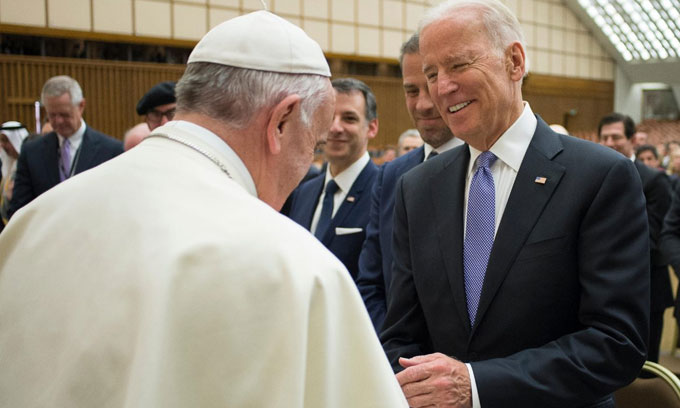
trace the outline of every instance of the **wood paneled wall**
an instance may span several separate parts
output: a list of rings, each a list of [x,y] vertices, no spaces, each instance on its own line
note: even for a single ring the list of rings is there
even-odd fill
[[[116,62],[106,61],[0,55],[0,121],[18,120],[27,125],[31,131],[35,129],[34,102],[39,100],[41,88],[45,81],[52,76],[64,74],[69,75],[79,81],[86,99],[85,118],[89,125],[120,139],[126,130],[143,119],[136,114],[135,107],[140,97],[154,84],[167,80],[178,80],[184,71],[185,65]],[[542,116],[549,124],[556,123],[564,124],[565,118],[570,132],[578,133],[593,131],[601,117],[613,110],[614,82],[565,78],[533,74],[525,82],[523,89],[524,99],[529,101],[534,111]],[[354,76],[368,84],[376,95],[378,107],[379,129],[377,136],[369,145],[377,147],[396,143],[399,135],[405,130],[413,126],[407,111],[400,78]],[[575,111],[573,117],[567,114]]]
[[[566,127],[571,133],[581,137],[592,138],[588,135],[596,133],[597,127],[601,118],[613,111],[614,93],[614,85],[613,81],[590,80],[531,74],[523,84],[523,99],[529,102],[534,112],[538,114],[549,124],[560,124]]]
[[[178,80],[184,71],[185,65],[118,62],[39,57],[26,57],[11,55],[0,55],[0,121],[17,120],[27,125],[30,131],[35,131],[34,101],[39,101],[42,87],[46,80],[55,75],[69,75],[80,83],[86,103],[85,111],[83,116],[88,125],[114,137],[122,139],[124,132],[144,119],[135,113],[136,104],[143,94],[156,83],[168,80]],[[43,109],[42,113],[43,121],[45,113]]]

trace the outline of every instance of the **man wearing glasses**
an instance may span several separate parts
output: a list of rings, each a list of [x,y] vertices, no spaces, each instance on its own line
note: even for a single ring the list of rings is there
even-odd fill
[[[145,121],[151,131],[173,119],[175,112],[176,105],[175,90],[175,82],[167,81],[155,85],[141,98],[137,105],[136,110],[139,115],[145,115]]]

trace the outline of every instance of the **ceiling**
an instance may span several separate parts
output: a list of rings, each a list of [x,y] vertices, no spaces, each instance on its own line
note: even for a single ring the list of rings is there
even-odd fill
[[[579,19],[593,34],[614,59],[630,81],[635,83],[648,82],[665,83],[671,85],[680,85],[680,0],[565,0],[566,5],[574,12]]]

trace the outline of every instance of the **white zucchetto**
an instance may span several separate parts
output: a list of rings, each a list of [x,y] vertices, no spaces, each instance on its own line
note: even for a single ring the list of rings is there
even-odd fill
[[[315,74],[327,77],[331,76],[329,67],[321,47],[300,28],[278,16],[266,11],[257,11],[225,21],[213,28],[200,40],[189,57],[188,62],[207,62],[243,68],[275,72],[297,74]]]

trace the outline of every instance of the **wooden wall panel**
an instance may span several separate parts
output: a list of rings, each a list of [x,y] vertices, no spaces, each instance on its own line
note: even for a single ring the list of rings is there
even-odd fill
[[[544,75],[530,74],[523,86],[523,98],[529,102],[534,112],[538,114],[549,124],[560,124],[566,127],[572,134],[590,139],[596,131],[600,119],[613,111],[614,93],[614,81],[600,81],[558,77]]]
[[[126,129],[143,120],[135,113],[135,106],[140,97],[153,85],[164,80],[178,80],[185,69],[185,65],[117,62],[59,58],[0,55],[0,121],[18,120],[25,124],[33,131],[35,127],[33,103],[38,100],[43,83],[52,76],[64,74],[72,76],[81,84],[86,100],[85,119],[89,125],[117,138],[122,138]],[[548,122],[564,124],[564,119],[568,119],[567,129],[579,135],[594,131],[600,118],[613,110],[614,82],[563,78],[532,74],[525,83],[523,89],[524,98],[531,103],[532,108]],[[373,147],[381,147],[388,144],[396,144],[399,135],[405,130],[413,126],[407,111],[400,78],[354,76],[368,84],[376,95],[379,119],[379,134],[369,143]],[[564,116],[571,110],[576,110],[576,116]]]
[[[45,81],[54,75],[69,75],[80,83],[86,102],[84,118],[88,125],[121,140],[126,130],[144,119],[135,113],[136,104],[143,94],[156,83],[167,80],[178,80],[185,69],[184,65],[118,62],[40,57],[27,57],[11,55],[0,55],[0,121],[18,120],[27,125],[30,131],[35,131],[34,102],[39,100],[42,87]],[[44,109],[42,115],[44,121]]]

